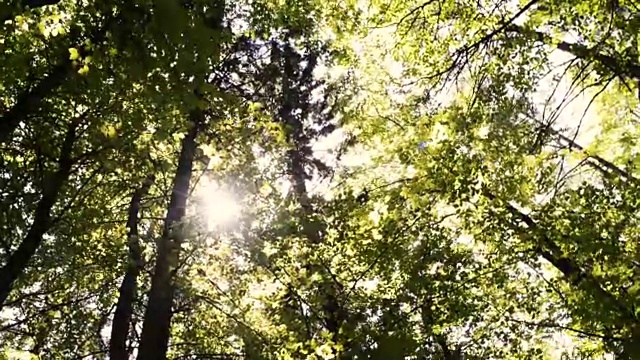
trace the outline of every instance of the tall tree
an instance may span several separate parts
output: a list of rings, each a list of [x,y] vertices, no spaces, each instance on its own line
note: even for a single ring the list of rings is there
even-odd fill
[[[129,206],[128,215],[126,226],[128,230],[127,239],[129,254],[126,271],[119,289],[119,297],[113,317],[109,351],[111,359],[129,359],[129,354],[126,345],[133,313],[133,307],[136,295],[138,276],[143,266],[143,261],[138,228],[141,205],[142,200],[154,182],[154,175],[150,174],[139,188],[135,190]]]
[[[320,86],[313,78],[319,55],[315,49],[308,49],[308,57],[302,57],[294,51],[292,40],[285,34],[284,49],[280,50],[278,45],[272,46],[272,57],[282,62],[282,73],[280,94],[282,98],[278,111],[278,120],[284,124],[286,137],[292,148],[286,152],[288,172],[295,200],[300,208],[300,219],[303,234],[311,244],[318,244],[324,241],[326,226],[315,209],[307,189],[307,182],[313,178],[308,169],[315,169],[320,176],[325,176],[330,169],[319,160],[313,158],[310,143],[320,135],[330,132],[336,126],[330,123],[332,113],[327,113],[327,103],[314,104],[310,94]],[[311,276],[319,275],[323,279],[318,285],[318,294],[322,294],[321,306],[324,325],[331,335],[336,345],[340,340],[340,330],[347,318],[338,298],[342,285],[336,281],[322,264],[310,262],[307,266]],[[312,130],[304,121],[305,117],[311,118],[318,130]]]
[[[41,198],[36,209],[30,229],[18,247],[16,251],[11,254],[6,263],[0,270],[0,303],[4,304],[12,289],[14,282],[22,274],[41,243],[45,234],[51,225],[51,211],[59,196],[62,188],[68,179],[75,161],[74,152],[74,146],[77,140],[78,128],[86,118],[82,116],[69,121],[57,161],[57,170],[48,178],[44,180],[45,184]]]
[[[136,352],[139,359],[240,358],[426,358],[451,360],[498,358],[531,359],[638,357],[638,272],[638,166],[638,6],[631,1],[554,0],[508,1],[297,1],[284,4],[271,0],[234,1],[10,1],[0,6],[0,122],[0,294],[3,299],[0,338],[8,358],[26,354],[47,358],[127,358]]]
[[[182,141],[178,163],[173,183],[171,198],[164,223],[164,230],[159,240],[156,260],[147,307],[145,314],[139,349],[137,358],[141,360],[146,359],[162,359],[166,357],[170,334],[170,326],[175,290],[175,273],[178,265],[180,250],[185,237],[184,223],[193,166],[197,146],[196,139],[205,123],[205,116],[203,110],[193,110],[189,115],[190,126]]]

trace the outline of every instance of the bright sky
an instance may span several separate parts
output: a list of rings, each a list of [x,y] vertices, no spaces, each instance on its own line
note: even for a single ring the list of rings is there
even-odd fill
[[[201,208],[197,209],[204,212],[204,218],[208,231],[213,231],[218,227],[230,224],[239,218],[242,209],[240,203],[239,194],[235,194],[220,184],[207,178],[203,177],[200,181],[199,186],[196,188],[195,197],[201,204]]]

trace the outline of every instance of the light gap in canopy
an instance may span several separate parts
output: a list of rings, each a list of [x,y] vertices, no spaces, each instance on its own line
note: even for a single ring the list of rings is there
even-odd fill
[[[196,209],[199,218],[201,218],[207,231],[213,231],[227,226],[231,226],[237,222],[241,216],[242,208],[238,195],[233,193],[227,186],[218,181],[206,177],[201,179],[196,189]]]

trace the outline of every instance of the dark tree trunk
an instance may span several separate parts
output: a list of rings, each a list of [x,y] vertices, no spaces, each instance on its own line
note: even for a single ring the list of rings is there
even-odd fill
[[[32,9],[49,5],[53,5],[58,3],[61,1],[59,0],[23,0],[22,3],[23,6],[27,6]]]
[[[69,59],[69,54],[67,48],[57,55],[58,63],[50,69],[48,73],[41,79],[18,96],[15,104],[0,117],[0,144],[9,142],[13,137],[14,132],[21,122],[26,122],[35,114],[39,111],[43,101],[64,83],[69,78],[74,74],[75,70],[73,63]],[[104,41],[108,28],[113,28],[117,23],[117,17],[109,16],[103,25],[96,28],[89,34],[88,38],[94,44],[100,45]],[[82,35],[85,30],[76,26],[72,30],[69,36],[74,41],[85,39]],[[79,46],[78,48],[81,58],[90,55],[83,46]],[[34,3],[43,3],[47,1],[34,1]]]
[[[28,90],[24,91],[17,99],[15,104],[8,111],[4,113],[0,119],[0,144],[5,143],[11,140],[14,132],[21,122],[25,121],[33,114],[38,111],[45,97],[58,87],[69,75],[71,67],[71,63],[65,60],[64,62],[56,66],[42,79],[34,86]]]
[[[570,53],[578,58],[588,60],[594,60],[602,64],[608,68],[614,73],[619,76],[624,76],[637,79],[640,79],[640,65],[633,62],[624,62],[611,56],[600,53],[583,45],[575,44],[563,41],[562,41],[557,45],[557,49]]]
[[[310,143],[312,139],[299,116],[294,114],[294,109],[310,107],[305,102],[311,100],[301,96],[299,88],[307,82],[312,82],[311,74],[313,67],[300,71],[295,51],[291,45],[286,42],[282,57],[283,64],[280,108],[278,112],[279,120],[286,124],[287,133],[286,134],[292,145],[292,149],[287,152],[288,160],[288,170],[294,193],[301,208],[300,218],[302,231],[310,244],[320,244],[324,239],[324,224],[315,217],[315,211],[306,187],[306,180],[311,178],[304,166],[314,162],[310,159],[312,153]],[[330,274],[321,278],[326,280],[319,284],[317,290],[323,297],[321,306],[324,319],[324,326],[332,335],[332,340],[338,344],[340,338],[340,330],[346,319],[346,313],[337,296],[342,287]],[[321,264],[315,263],[308,263],[307,268],[313,273],[319,273],[327,275],[328,269]],[[315,64],[315,58],[309,58],[309,64]]]
[[[194,157],[196,152],[196,138],[203,121],[204,115],[202,111],[196,110],[190,114],[190,119],[193,125],[183,139],[170,202],[166,217],[162,236],[158,242],[157,257],[147,307],[145,313],[138,356],[137,360],[160,360],[165,359],[169,341],[173,299],[175,290],[174,277],[178,264],[180,247],[184,237],[181,223],[184,218],[185,213]]]
[[[80,119],[75,119],[69,126],[64,139],[58,163],[58,169],[50,178],[46,180],[42,196],[37,206],[35,213],[33,222],[26,236],[17,249],[9,258],[7,262],[0,270],[0,304],[4,304],[12,289],[12,287],[17,278],[23,273],[29,261],[35,253],[42,241],[43,236],[50,226],[51,220],[51,210],[56,201],[63,186],[69,177],[73,163],[72,155],[74,144],[76,140],[76,130]]]
[[[628,172],[609,161],[597,155],[588,154],[584,148],[573,140],[556,130],[551,128],[550,132],[558,137],[563,143],[569,147],[569,150],[575,150],[582,151],[589,159],[588,164],[605,175],[613,175],[621,178],[636,185],[640,185],[640,181],[638,179]]]
[[[134,192],[129,206],[127,223],[128,233],[129,259],[126,272],[119,289],[119,296],[112,324],[109,353],[112,360],[128,360],[129,354],[126,348],[126,341],[128,336],[133,310],[133,303],[135,299],[137,287],[137,278],[142,267],[142,256],[138,236],[139,238],[138,226],[140,205],[142,198],[148,191],[154,180],[154,175],[149,175],[141,187]]]

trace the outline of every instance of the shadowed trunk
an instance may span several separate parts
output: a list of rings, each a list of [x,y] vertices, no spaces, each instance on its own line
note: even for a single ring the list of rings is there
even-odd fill
[[[45,181],[41,199],[38,203],[34,216],[33,222],[25,238],[20,244],[15,252],[11,254],[7,262],[0,270],[0,304],[4,304],[11,291],[13,285],[16,280],[24,271],[29,261],[35,253],[37,249],[42,242],[43,236],[49,229],[51,221],[51,210],[56,201],[63,186],[69,177],[73,163],[72,155],[74,144],[77,138],[76,130],[81,118],[78,118],[70,123],[64,139],[58,163],[58,170],[49,178]]]
[[[4,113],[0,119],[0,144],[11,140],[14,132],[21,122],[25,121],[33,114],[40,110],[41,105],[46,96],[56,89],[69,76],[71,68],[71,63],[65,60],[63,63],[56,66],[41,80],[34,86],[28,90],[23,92],[17,99],[15,104],[8,111]]]
[[[569,150],[577,150],[585,154],[588,158],[588,164],[605,175],[613,175],[621,177],[623,179],[636,185],[640,185],[640,181],[638,179],[628,172],[609,161],[597,155],[590,154],[587,150],[573,140],[558,131],[554,129],[550,128],[550,132],[558,137],[565,145],[569,147]]]
[[[34,8],[42,7],[48,5],[52,5],[56,4],[60,2],[60,0],[21,0],[22,6],[28,6],[28,7],[33,9]]]
[[[293,47],[285,41],[285,46],[282,56],[283,65],[281,94],[282,98],[278,114],[279,120],[286,124],[286,135],[293,147],[287,152],[288,162],[288,171],[296,199],[302,209],[300,218],[303,232],[310,244],[318,244],[324,241],[324,224],[316,218],[315,210],[307,192],[306,181],[311,178],[304,166],[315,163],[310,158],[312,153],[310,144],[312,137],[306,129],[303,120],[294,113],[296,109],[309,109],[309,105],[304,103],[311,100],[300,94],[299,87],[313,83],[312,73],[317,61],[315,55],[311,55],[304,69],[296,69],[300,65],[296,60]],[[322,276],[323,279],[330,279],[319,284],[317,289],[318,293],[323,294],[322,313],[324,313],[324,326],[332,335],[332,340],[338,344],[340,336],[340,330],[346,319],[346,314],[344,308],[337,297],[343,286],[330,276]],[[329,270],[323,264],[311,263],[306,265],[311,273],[319,273],[325,275]],[[303,115],[307,111],[314,111],[310,109],[302,111]]]
[[[147,178],[141,187],[134,192],[129,206],[127,224],[128,232],[129,260],[126,272],[119,289],[119,296],[112,324],[112,328],[110,342],[110,358],[114,360],[127,360],[129,357],[126,347],[126,342],[129,331],[133,309],[133,303],[135,299],[137,287],[137,278],[143,265],[142,261],[142,256],[139,241],[139,235],[138,228],[140,204],[143,196],[145,196],[154,181],[154,177],[152,173]]]
[[[640,346],[638,339],[640,332],[640,322],[634,313],[633,306],[631,308],[615,295],[606,290],[598,280],[591,272],[580,267],[580,265],[565,255],[561,248],[542,232],[536,223],[527,215],[508,205],[508,210],[526,224],[532,232],[540,234],[541,240],[541,245],[537,250],[538,254],[548,261],[563,274],[565,278],[571,282],[577,288],[583,288],[594,297],[596,301],[606,304],[609,308],[609,310],[615,312],[620,327],[624,327],[628,326],[632,333],[631,337],[623,342],[623,355],[631,359],[635,358],[627,354],[636,354]]]
[[[588,166],[597,171],[606,177],[618,177],[629,183],[636,185],[640,185],[640,179],[637,178],[632,174],[620,167],[598,155],[593,154],[579,144],[573,139],[565,135],[560,131],[553,128],[551,124],[546,124],[532,117],[533,122],[538,128],[543,137],[549,134],[557,138],[558,144],[565,146],[571,151],[577,151],[586,156],[586,162]]]
[[[433,327],[438,323],[434,320],[432,307],[433,303],[429,298],[422,300],[420,307],[420,316],[422,323],[423,330],[427,338],[433,338],[434,343],[438,345],[442,354],[442,360],[463,360],[464,358],[461,346],[456,346],[451,350],[451,344],[449,344],[446,335],[440,332],[433,332]]]
[[[174,180],[171,198],[166,217],[162,236],[157,243],[157,257],[147,307],[145,313],[138,356],[137,360],[158,360],[165,359],[169,341],[173,299],[175,290],[174,277],[178,263],[181,244],[184,239],[182,224],[185,214],[188,194],[196,148],[196,138],[205,116],[201,110],[193,110],[190,115],[190,122],[193,124],[182,141],[181,150]]]

